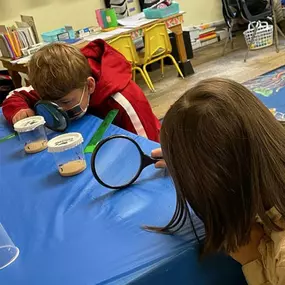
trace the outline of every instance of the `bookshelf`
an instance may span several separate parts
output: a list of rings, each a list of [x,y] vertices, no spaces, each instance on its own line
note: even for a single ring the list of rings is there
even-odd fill
[[[31,48],[35,47],[39,43],[39,39],[37,31],[33,17],[29,16],[25,16],[21,15],[21,21],[16,21],[14,26],[8,27],[4,25],[0,25],[0,49],[3,57],[12,59],[16,59],[28,54],[25,53]]]

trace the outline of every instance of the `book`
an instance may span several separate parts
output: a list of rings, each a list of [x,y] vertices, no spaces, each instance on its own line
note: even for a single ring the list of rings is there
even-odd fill
[[[106,11],[102,9],[101,12],[101,13],[103,24],[104,29],[107,29],[108,28],[108,24],[106,16]]]
[[[216,32],[213,31],[213,32],[206,33],[199,36],[199,39],[201,39],[205,38],[209,36],[216,35]]]
[[[214,43],[218,42],[218,41],[217,37],[203,42],[201,42],[201,47],[203,47]]]
[[[211,28],[200,29],[200,35],[201,35],[211,32],[213,32],[217,29],[214,27],[209,27]]]
[[[97,9],[95,12],[98,25],[102,28],[104,28],[104,23],[102,18],[101,9]]]
[[[21,18],[22,22],[27,23],[31,29],[33,36],[35,44],[39,43],[40,42],[36,26],[34,19],[32,16],[29,16],[21,15]]]
[[[11,54],[11,58],[14,59],[16,58],[16,56],[15,52],[13,48],[13,45],[12,44],[9,36],[8,33],[5,33],[4,35],[3,33],[7,47],[9,50]]]
[[[8,44],[3,34],[0,34],[0,49],[2,53],[2,55],[3,57],[12,58],[13,55],[9,48],[8,49]]]
[[[13,42],[11,33],[9,32],[5,34],[5,38],[6,38],[11,49],[13,54],[13,58],[17,58],[17,54],[16,49]]]
[[[22,22],[16,20],[16,26],[8,27],[4,25],[0,25],[0,48],[1,52],[4,57],[8,57],[14,59],[20,58],[23,54],[22,50],[26,50],[34,46],[39,42],[37,32],[33,18],[33,17],[29,16],[25,16],[21,15]]]
[[[18,30],[18,35],[23,47],[21,48],[25,48],[29,46],[29,44],[26,36],[24,32],[25,31],[22,31]]]
[[[15,52],[17,57],[20,57],[22,54],[20,47],[20,45],[17,38],[16,33],[15,31],[14,31],[10,33],[14,48]]]
[[[206,37],[200,39],[201,42],[204,42],[218,37],[217,36],[216,34],[212,34],[214,35],[210,35]]]

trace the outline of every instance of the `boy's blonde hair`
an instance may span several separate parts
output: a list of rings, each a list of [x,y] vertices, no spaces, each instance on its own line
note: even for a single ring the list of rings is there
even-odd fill
[[[91,76],[91,70],[87,60],[80,50],[70,45],[62,43],[54,43],[43,47],[38,52],[34,54],[29,64],[29,79],[31,84],[42,99],[49,100],[56,100],[61,98],[76,89],[83,88],[86,83],[88,77]]]

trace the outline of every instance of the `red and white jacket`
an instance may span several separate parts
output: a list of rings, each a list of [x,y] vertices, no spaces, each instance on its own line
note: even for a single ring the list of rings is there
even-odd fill
[[[124,129],[154,141],[159,141],[160,123],[153,113],[150,105],[142,90],[132,80],[132,75],[131,66],[122,55],[102,40],[95,40],[81,50],[87,59],[92,71],[92,74],[96,82],[95,92],[91,95],[88,113],[104,118],[110,110],[118,109],[119,113],[115,119],[114,124]],[[11,92],[7,98],[3,103],[3,113],[6,119],[11,123],[14,116],[21,109],[33,108],[35,104],[40,98],[31,86],[17,89]]]

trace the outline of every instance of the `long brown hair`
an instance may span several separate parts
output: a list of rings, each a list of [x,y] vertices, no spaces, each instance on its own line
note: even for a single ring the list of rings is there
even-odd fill
[[[248,243],[251,226],[258,215],[268,228],[274,230],[281,230],[266,216],[266,211],[274,205],[285,218],[285,130],[264,105],[247,89],[234,81],[218,78],[214,78],[202,81],[183,95],[168,111],[163,122],[161,133],[161,141],[163,154],[177,191],[177,202],[175,214],[170,222],[166,227],[157,230],[166,233],[179,229],[179,225],[183,225],[189,213],[188,204],[203,222],[205,227],[206,235],[203,253],[207,253],[220,251],[233,252],[240,246]]]

